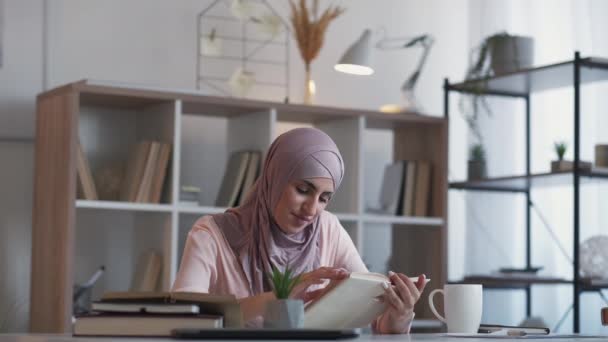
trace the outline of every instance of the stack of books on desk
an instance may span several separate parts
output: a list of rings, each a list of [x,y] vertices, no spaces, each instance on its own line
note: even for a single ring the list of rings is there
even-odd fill
[[[124,292],[105,294],[101,300],[92,304],[92,312],[88,314],[77,317],[74,324],[74,336],[155,336],[164,337],[171,336],[171,331],[175,329],[202,329],[223,328],[224,326],[237,327],[241,326],[241,312],[237,301],[231,296],[216,296],[194,293],[179,293]]]

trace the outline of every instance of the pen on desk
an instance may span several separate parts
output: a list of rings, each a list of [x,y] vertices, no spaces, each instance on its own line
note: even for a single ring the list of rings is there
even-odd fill
[[[91,277],[88,281],[81,285],[79,285],[73,295],[73,300],[74,302],[78,300],[78,299],[87,289],[91,288],[94,284],[104,272],[105,270],[105,266],[101,265],[99,268]]]
[[[82,285],[82,286],[87,288],[92,286],[99,278],[103,273],[105,270],[105,266],[102,265],[91,277],[87,282]]]

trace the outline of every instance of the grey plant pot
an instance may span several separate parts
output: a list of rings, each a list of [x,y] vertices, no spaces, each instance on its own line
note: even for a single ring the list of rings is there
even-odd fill
[[[288,299],[283,299],[279,300],[274,300],[267,303],[264,318],[264,328],[281,329],[287,329],[302,328],[304,324],[304,304],[302,300]]]
[[[468,180],[478,180],[482,179],[487,178],[487,169],[486,162],[484,161],[473,161],[469,160],[468,163],[468,170],[467,168],[468,176]]]
[[[533,63],[534,47],[534,43],[533,38],[529,37],[519,36],[498,35],[490,38],[489,42],[491,59],[491,67],[495,75],[512,72],[525,68],[531,67]]]

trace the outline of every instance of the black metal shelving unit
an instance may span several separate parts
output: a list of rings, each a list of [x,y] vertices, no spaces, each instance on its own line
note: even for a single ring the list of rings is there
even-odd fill
[[[526,315],[531,316],[531,286],[539,284],[571,284],[573,288],[573,332],[580,332],[580,293],[587,291],[598,291],[608,286],[587,285],[580,279],[579,264],[580,184],[604,179],[608,180],[608,173],[593,171],[583,171],[580,167],[580,92],[582,84],[608,80],[608,59],[592,57],[583,58],[575,51],[573,60],[539,67],[524,69],[516,72],[451,84],[447,78],[444,82],[444,116],[449,118],[449,98],[450,92],[515,98],[524,100],[526,120],[526,171],[523,175],[485,179],[476,181],[450,182],[450,189],[515,193],[523,194],[526,198],[526,267],[531,268],[531,208],[533,204],[530,199],[531,188],[546,186],[572,184],[573,188],[573,208],[574,212],[573,233],[573,279],[568,280],[551,278],[522,280],[506,277],[472,277],[461,282],[473,282],[482,283],[486,288],[497,289],[523,289],[526,293]],[[531,131],[530,122],[530,97],[533,93],[572,86],[574,93],[573,123],[574,131],[574,162],[573,171],[565,172],[532,174],[530,168]]]

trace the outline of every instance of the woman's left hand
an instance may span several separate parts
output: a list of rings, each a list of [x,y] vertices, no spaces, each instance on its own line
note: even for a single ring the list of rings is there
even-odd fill
[[[425,275],[420,275],[416,284],[405,275],[400,273],[389,272],[389,278],[393,286],[386,286],[383,299],[387,304],[387,309],[380,317],[377,322],[377,332],[385,334],[398,333],[406,333],[413,318],[414,314],[414,306],[419,299],[423,291],[426,284]]]

